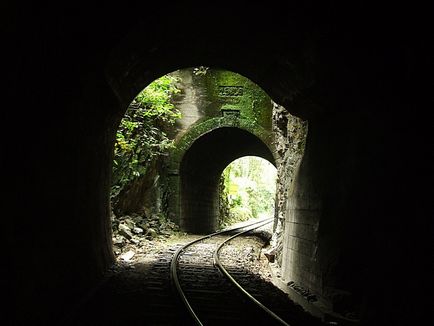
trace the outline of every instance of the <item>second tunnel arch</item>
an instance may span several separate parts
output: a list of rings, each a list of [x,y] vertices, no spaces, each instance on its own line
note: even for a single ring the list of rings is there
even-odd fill
[[[232,71],[214,67],[200,66],[180,69],[171,73],[177,80],[176,85],[179,91],[173,98],[173,104],[181,112],[181,118],[177,121],[171,134],[174,140],[174,146],[171,150],[167,161],[169,189],[167,196],[167,216],[187,231],[199,232],[185,223],[185,213],[188,208],[185,204],[185,199],[188,195],[181,196],[185,191],[185,184],[187,167],[188,158],[191,154],[204,139],[213,139],[213,136],[220,133],[219,128],[230,128],[244,131],[244,134],[254,137],[255,141],[249,140],[239,144],[241,153],[243,146],[256,142],[256,147],[262,147],[262,152],[257,155],[266,159],[276,165],[273,125],[273,102],[263,89],[246,77]],[[247,155],[256,155],[254,151],[248,151],[244,154],[233,154],[228,162],[222,164],[218,170],[209,172],[206,176],[214,173],[211,189],[216,192],[219,177],[226,166],[234,159]],[[216,223],[212,222],[205,228],[199,226],[200,232],[215,230]],[[205,153],[209,150],[213,150],[214,145],[200,149]],[[221,140],[224,144],[231,143],[232,139]],[[208,208],[214,205],[218,209],[217,203],[209,204]],[[232,137],[240,137],[240,131]],[[216,217],[208,220],[218,221]],[[197,156],[201,156],[199,149]]]
[[[231,126],[225,126],[213,129],[197,138],[185,152],[179,165],[179,175],[178,180],[180,224],[182,229],[189,232],[200,233],[212,232],[216,230],[219,210],[218,203],[218,185],[221,174],[225,167],[236,159],[245,156],[257,156],[267,160],[275,166],[275,157],[268,143],[259,136],[243,128]]]

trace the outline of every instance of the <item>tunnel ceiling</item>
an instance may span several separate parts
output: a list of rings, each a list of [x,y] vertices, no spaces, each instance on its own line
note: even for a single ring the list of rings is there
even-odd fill
[[[203,65],[233,71],[245,76],[260,86],[277,103],[287,108],[293,114],[306,120],[327,114],[347,111],[350,99],[356,98],[369,104],[369,98],[378,95],[376,87],[372,87],[372,80],[387,77],[390,72],[384,69],[384,62],[391,62],[387,53],[379,60],[364,48],[364,42],[371,41],[370,37],[377,37],[381,46],[383,39],[374,27],[365,25],[365,18],[360,21],[347,21],[346,15],[337,15],[332,18],[323,14],[323,10],[312,11],[294,4],[294,8],[281,10],[277,7],[260,8],[260,17],[253,18],[248,15],[238,15],[231,9],[219,8],[225,11],[223,16],[196,15],[195,19],[188,20],[184,19],[185,9],[183,4],[172,13],[171,19],[165,19],[166,12],[153,14],[149,19],[130,23],[129,30],[112,49],[105,65],[105,70],[108,81],[125,109],[137,93],[155,79],[178,69]],[[340,24],[346,28],[353,28],[354,37],[336,37],[334,28]],[[154,24],[158,25],[158,19],[164,20],[166,27],[155,34],[150,27]],[[330,14],[328,4],[315,4],[321,7]],[[377,70],[375,78],[372,74],[373,70]],[[180,35],[171,31],[178,30]],[[379,70],[384,74],[378,76]],[[141,43],[136,40],[147,40]],[[248,27],[249,33],[244,32]]]
[[[199,233],[211,232],[215,230],[218,213],[218,182],[221,174],[225,167],[236,159],[245,156],[259,156],[275,164],[273,156],[269,148],[258,138],[252,134],[244,130],[233,127],[222,127],[214,130],[197,139],[186,153],[182,161],[180,170],[181,184],[181,225],[184,230]]]

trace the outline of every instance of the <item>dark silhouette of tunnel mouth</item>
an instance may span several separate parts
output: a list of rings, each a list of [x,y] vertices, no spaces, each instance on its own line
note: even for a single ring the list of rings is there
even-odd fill
[[[227,165],[236,159],[246,156],[257,156],[267,160],[275,166],[275,161],[272,153],[269,147],[259,138],[250,132],[236,127],[222,127],[213,130],[205,134],[196,140],[186,152],[182,160],[180,168],[181,186],[181,211],[180,224],[182,229],[187,232],[201,234],[213,232],[216,231],[219,211],[218,194],[218,184],[221,174]]]

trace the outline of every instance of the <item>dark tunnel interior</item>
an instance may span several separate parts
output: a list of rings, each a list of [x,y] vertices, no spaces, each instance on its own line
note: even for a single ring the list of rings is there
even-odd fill
[[[161,2],[131,4],[115,2],[97,6],[89,3],[27,4],[15,1],[2,2],[4,35],[2,39],[4,91],[2,117],[2,163],[4,203],[2,215],[6,272],[1,284],[9,290],[1,317],[4,325],[58,325],[85,298],[92,295],[114,263],[110,214],[110,183],[115,133],[120,120],[135,95],[155,79],[177,69],[202,65],[221,68],[239,73],[255,82],[277,103],[309,123],[306,151],[293,183],[287,187],[290,202],[286,223],[295,227],[286,234],[285,269],[322,292],[335,288],[353,290],[361,301],[361,325],[428,325],[432,317],[432,108],[432,84],[430,72],[432,65],[432,9],[407,3],[386,4],[351,1],[258,2],[239,6],[218,2],[199,5]],[[231,160],[244,155],[257,155],[272,161],[272,155],[262,143],[244,131],[222,127],[197,140],[183,162],[183,183],[187,204],[182,209],[192,215],[205,214],[202,225],[184,221],[189,228],[202,232],[213,229],[215,203],[212,197],[218,175]],[[189,199],[197,190],[208,204],[203,207],[193,205]],[[211,144],[216,151],[202,151]]]

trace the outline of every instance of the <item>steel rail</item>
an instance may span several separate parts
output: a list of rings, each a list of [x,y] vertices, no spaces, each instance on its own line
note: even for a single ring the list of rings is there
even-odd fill
[[[233,278],[220,261],[219,254],[220,251],[226,243],[237,237],[252,230],[246,230],[235,235],[227,239],[221,243],[215,251],[213,256],[214,264],[223,274],[227,278],[251,301],[253,302],[259,307],[263,310],[274,319],[283,325],[290,326],[289,324],[259,301],[247,291]],[[264,225],[270,223],[271,222],[264,223]],[[261,226],[253,228],[259,228]]]
[[[177,267],[178,263],[178,259],[181,253],[187,248],[192,245],[196,243],[215,236],[232,232],[246,228],[250,228],[247,230],[240,233],[243,234],[252,230],[260,227],[264,225],[272,222],[273,218],[269,218],[264,220],[256,222],[246,225],[238,227],[227,229],[209,234],[192,241],[177,249],[177,250],[172,258],[170,266],[170,277],[172,284],[172,286],[176,288],[181,300],[184,304],[192,318],[193,318],[197,325],[203,325],[191,306],[181,286],[179,281]],[[252,228],[251,227],[258,224],[262,225]]]

